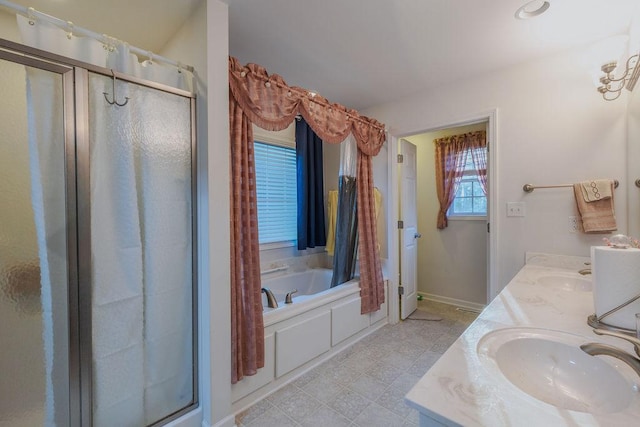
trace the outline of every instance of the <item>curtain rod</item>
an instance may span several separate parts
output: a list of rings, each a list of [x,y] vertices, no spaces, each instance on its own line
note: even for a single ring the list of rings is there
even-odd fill
[[[16,4],[6,0],[0,0],[0,5],[26,17],[34,20],[41,19],[54,25],[63,30],[71,32],[74,34],[92,38],[105,44],[113,43],[113,41],[125,42],[104,34],[100,34],[84,28],[75,26],[71,21],[65,21],[39,11],[31,7],[27,7]],[[151,60],[160,62],[191,72],[195,71],[193,66],[187,65],[160,55],[154,54],[153,52],[129,45],[129,50],[133,53],[142,57],[147,57]]]

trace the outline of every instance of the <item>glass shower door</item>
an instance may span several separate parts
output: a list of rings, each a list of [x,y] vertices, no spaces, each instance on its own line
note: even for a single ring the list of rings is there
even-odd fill
[[[55,71],[50,71],[0,59],[0,91],[2,98],[0,105],[0,219],[0,425],[10,427],[69,424],[69,328],[68,285],[69,281],[68,236],[74,232],[67,229],[65,131],[64,69],[50,64],[39,64]]]
[[[196,402],[195,383],[194,277],[193,273],[192,158],[191,98],[92,73],[88,73],[88,106],[91,239],[91,289],[93,426],[136,426],[149,425],[178,413]]]

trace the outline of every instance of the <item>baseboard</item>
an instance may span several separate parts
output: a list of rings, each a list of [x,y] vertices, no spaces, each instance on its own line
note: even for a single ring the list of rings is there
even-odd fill
[[[203,420],[202,425],[202,427],[235,427],[235,414],[232,414],[219,421],[215,424],[211,425]]]
[[[417,294],[422,296],[426,299],[436,302],[452,305],[458,307],[480,313],[485,307],[485,305],[473,302],[447,297],[432,294],[423,292],[419,292]]]

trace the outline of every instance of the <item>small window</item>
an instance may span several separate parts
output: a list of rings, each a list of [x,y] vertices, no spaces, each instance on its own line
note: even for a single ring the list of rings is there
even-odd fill
[[[297,219],[296,150],[292,148],[255,141],[254,146],[256,173],[257,203],[258,214],[259,244],[269,244],[281,242],[294,242],[297,238]]]
[[[477,171],[475,169],[471,152],[468,151],[462,177],[454,199],[448,211],[447,216],[453,217],[458,216],[486,216],[487,212],[487,200],[482,188]],[[484,150],[484,148],[480,148],[477,150]]]

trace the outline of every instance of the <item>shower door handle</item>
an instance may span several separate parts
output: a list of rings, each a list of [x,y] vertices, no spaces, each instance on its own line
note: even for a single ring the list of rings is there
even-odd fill
[[[414,236],[414,238],[419,239],[417,238],[421,238],[421,234],[419,233],[415,233]]]

